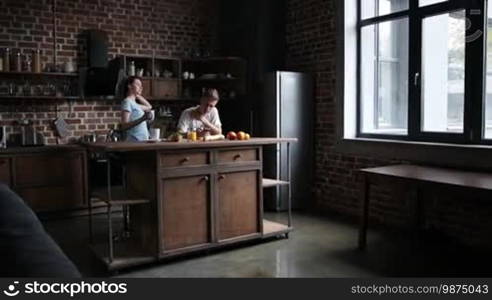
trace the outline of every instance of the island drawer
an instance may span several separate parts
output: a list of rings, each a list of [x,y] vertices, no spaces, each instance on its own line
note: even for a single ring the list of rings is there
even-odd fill
[[[231,163],[240,162],[257,161],[259,160],[258,153],[258,149],[254,148],[250,149],[246,149],[230,150],[219,151],[218,154],[218,162],[221,163]]]
[[[198,166],[207,165],[209,162],[209,156],[208,152],[189,152],[187,153],[161,153],[159,156],[159,163],[160,167],[170,168],[177,167],[181,167]]]

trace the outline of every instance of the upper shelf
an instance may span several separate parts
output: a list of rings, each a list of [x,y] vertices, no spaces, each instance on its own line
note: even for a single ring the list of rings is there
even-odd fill
[[[73,73],[45,72],[38,73],[32,72],[19,72],[11,71],[13,72],[0,71],[0,76],[11,75],[33,76],[43,76],[62,77],[78,77],[78,73]]]

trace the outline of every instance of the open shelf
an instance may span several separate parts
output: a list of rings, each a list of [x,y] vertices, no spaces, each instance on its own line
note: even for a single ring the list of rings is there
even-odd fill
[[[289,233],[293,228],[283,224],[263,219],[263,237],[266,238],[275,236],[283,234]]]
[[[128,241],[123,242],[114,242],[114,257],[112,262],[110,262],[108,254],[108,247],[107,243],[95,244],[91,245],[91,249],[100,260],[107,266],[108,270],[116,270],[129,267],[145,264],[157,261],[156,257],[151,255],[139,247],[134,243],[134,242]]]
[[[79,77],[78,73],[72,73],[54,72],[43,72],[39,73],[31,72],[27,72],[7,71],[9,72],[4,71],[0,71],[0,76],[9,75],[13,75],[32,76],[44,76],[63,77]]]
[[[91,194],[91,200],[99,200],[104,202],[113,206],[126,205],[133,205],[146,204],[150,203],[150,200],[141,198],[128,198],[125,192],[123,187],[119,186],[111,187],[111,194],[112,200],[107,199],[107,188],[95,189]]]
[[[72,100],[78,100],[82,99],[81,97],[73,96],[16,96],[4,95],[0,95],[0,99],[2,99],[6,100],[10,99],[15,100],[13,99],[33,100],[51,100],[55,101]]]
[[[268,188],[272,187],[289,185],[290,183],[286,181],[284,181],[273,179],[263,178],[262,181],[262,187],[264,188]]]

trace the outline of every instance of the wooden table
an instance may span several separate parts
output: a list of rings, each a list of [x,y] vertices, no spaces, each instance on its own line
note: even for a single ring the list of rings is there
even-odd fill
[[[369,218],[370,197],[369,195],[371,184],[395,182],[411,185],[416,188],[417,192],[415,213],[416,223],[420,222],[422,218],[422,188],[431,188],[461,192],[465,189],[471,189],[476,192],[481,193],[490,193],[492,190],[492,174],[466,171],[461,170],[441,168],[412,165],[395,165],[382,167],[365,169],[359,170],[363,178],[360,193],[362,207],[361,220],[359,232],[359,249],[365,249],[367,242],[367,234]]]
[[[125,186],[119,192],[110,186],[97,197],[108,203],[108,243],[94,244],[94,249],[110,270],[114,270],[199,251],[222,247],[241,242],[288,234],[292,229],[289,199],[289,209],[288,224],[280,224],[263,219],[263,188],[288,184],[288,180],[270,179],[264,179],[262,170],[263,160],[262,150],[264,146],[286,143],[288,153],[289,145],[298,140],[286,138],[256,138],[246,141],[182,142],[96,143],[87,145],[89,151],[105,155],[118,155],[125,164]],[[118,205],[129,206],[132,243],[113,248],[111,212],[111,207]],[[110,178],[110,159],[108,159],[108,183]]]

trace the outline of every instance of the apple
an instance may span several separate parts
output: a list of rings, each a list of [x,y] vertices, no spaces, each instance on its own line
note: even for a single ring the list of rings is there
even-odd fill
[[[239,131],[237,134],[237,138],[240,140],[246,140],[246,133],[242,131]]]
[[[245,136],[246,140],[249,140],[250,138],[250,134],[248,133],[247,132]]]
[[[226,136],[228,138],[226,139],[232,140],[236,140],[238,137],[236,133],[232,131],[228,132]]]

